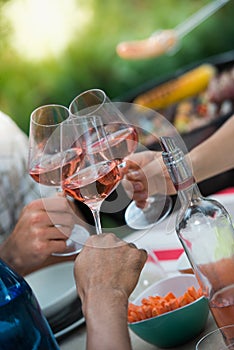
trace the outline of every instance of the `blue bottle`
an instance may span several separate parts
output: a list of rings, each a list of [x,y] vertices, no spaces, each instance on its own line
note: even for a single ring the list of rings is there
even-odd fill
[[[48,324],[46,319],[42,313],[39,305],[30,287],[24,279],[16,273],[4,262],[0,259],[0,350],[59,350],[59,347]]]

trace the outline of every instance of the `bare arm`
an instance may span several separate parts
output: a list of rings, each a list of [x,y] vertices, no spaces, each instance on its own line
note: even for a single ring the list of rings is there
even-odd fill
[[[117,350],[121,349],[126,350],[131,350],[131,345],[127,322],[127,310],[128,304],[127,297],[120,292],[111,289],[108,291],[94,290],[87,294],[87,307],[85,311],[85,315],[87,328],[87,350]]]
[[[122,241],[112,234],[103,234],[99,236],[92,236],[88,239],[84,248],[76,260],[75,265],[75,276],[79,295],[82,301],[82,309],[86,319],[87,329],[87,350],[131,350],[131,345],[128,329],[127,318],[128,298],[136,285],[141,271],[147,258],[147,254],[144,250],[138,249],[132,245]]]
[[[189,152],[190,159],[192,163],[194,175],[197,182],[199,182],[234,168],[234,114],[218,130],[206,140]]]
[[[171,195],[176,193],[175,189],[162,159],[161,152],[147,151],[135,154],[128,159],[133,163],[129,163],[129,172],[125,177],[128,182],[123,182],[124,187],[130,198],[136,201],[137,206],[143,208],[147,197],[152,194],[159,192]],[[199,182],[234,168],[234,115],[233,115],[212,135],[206,140],[197,146],[188,153],[187,156],[192,167],[194,176],[197,182]]]

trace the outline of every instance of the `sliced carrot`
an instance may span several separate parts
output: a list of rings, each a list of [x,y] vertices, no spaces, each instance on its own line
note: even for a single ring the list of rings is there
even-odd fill
[[[202,296],[203,296],[202,288],[200,288],[197,290],[198,296],[198,298]]]
[[[197,299],[203,295],[201,288],[196,289],[193,285],[187,289],[183,295],[176,297],[173,292],[169,292],[164,296],[150,296],[147,298],[143,298],[140,305],[136,305],[132,303],[129,303],[128,310],[128,322],[130,323],[139,321],[164,314],[164,313],[175,310],[192,302]]]
[[[153,307],[152,310],[152,317],[158,316],[158,314],[159,316],[158,311],[156,307]]]
[[[180,296],[177,298],[179,307],[184,306],[185,305],[183,296],[184,295]]]
[[[177,299],[174,299],[170,300],[168,304],[169,304],[169,308],[170,310],[168,311],[172,311],[178,308],[179,307],[178,300]]]
[[[128,317],[128,320],[132,319],[134,321],[132,322],[136,322],[139,321],[137,313],[133,312],[132,311]]]
[[[188,304],[194,301],[195,299],[190,295],[188,291],[187,290],[184,294],[184,298],[185,298]]]
[[[195,300],[198,298],[198,293],[195,288],[196,287],[192,286],[188,288],[187,291],[190,296]]]
[[[190,303],[188,301],[186,298],[185,296],[184,298],[184,295],[180,298],[179,305],[180,307],[184,306]]]
[[[169,301],[169,300],[174,299],[176,299],[176,297],[172,292],[168,292],[165,296],[164,298]]]
[[[143,320],[147,318],[145,313],[142,307],[140,306],[137,311],[138,318],[139,320]]]
[[[152,308],[151,307],[147,305],[143,305],[142,307],[144,311],[147,318],[151,318],[152,316]]]
[[[137,319],[136,319],[130,315],[128,317],[128,322],[130,323],[137,322]]]

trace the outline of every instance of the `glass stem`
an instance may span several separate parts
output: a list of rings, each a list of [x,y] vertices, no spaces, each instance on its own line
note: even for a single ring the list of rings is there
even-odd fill
[[[99,208],[97,209],[92,209],[92,213],[94,218],[95,226],[97,235],[104,233],[102,231],[100,216],[100,210]]]
[[[145,206],[142,210],[143,212],[147,212],[147,210],[149,210],[151,206],[152,203],[156,201],[155,200],[153,197],[148,197],[146,201],[146,205]]]

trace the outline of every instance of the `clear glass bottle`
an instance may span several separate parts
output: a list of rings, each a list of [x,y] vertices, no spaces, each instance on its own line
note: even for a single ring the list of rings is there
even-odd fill
[[[182,244],[205,296],[208,298],[210,309],[218,326],[220,327],[234,323],[234,233],[232,221],[226,209],[217,201],[212,199],[204,198],[201,194],[197,184],[195,182],[190,165],[184,154],[176,145],[173,139],[169,137],[162,137],[160,141],[163,151],[162,156],[171,178],[177,191],[181,206],[177,216],[176,225],[176,232]],[[228,339],[234,338],[234,334],[229,334]]]
[[[7,264],[0,259],[0,350],[58,350],[59,347],[50,328],[30,287],[24,279],[13,271]]]

